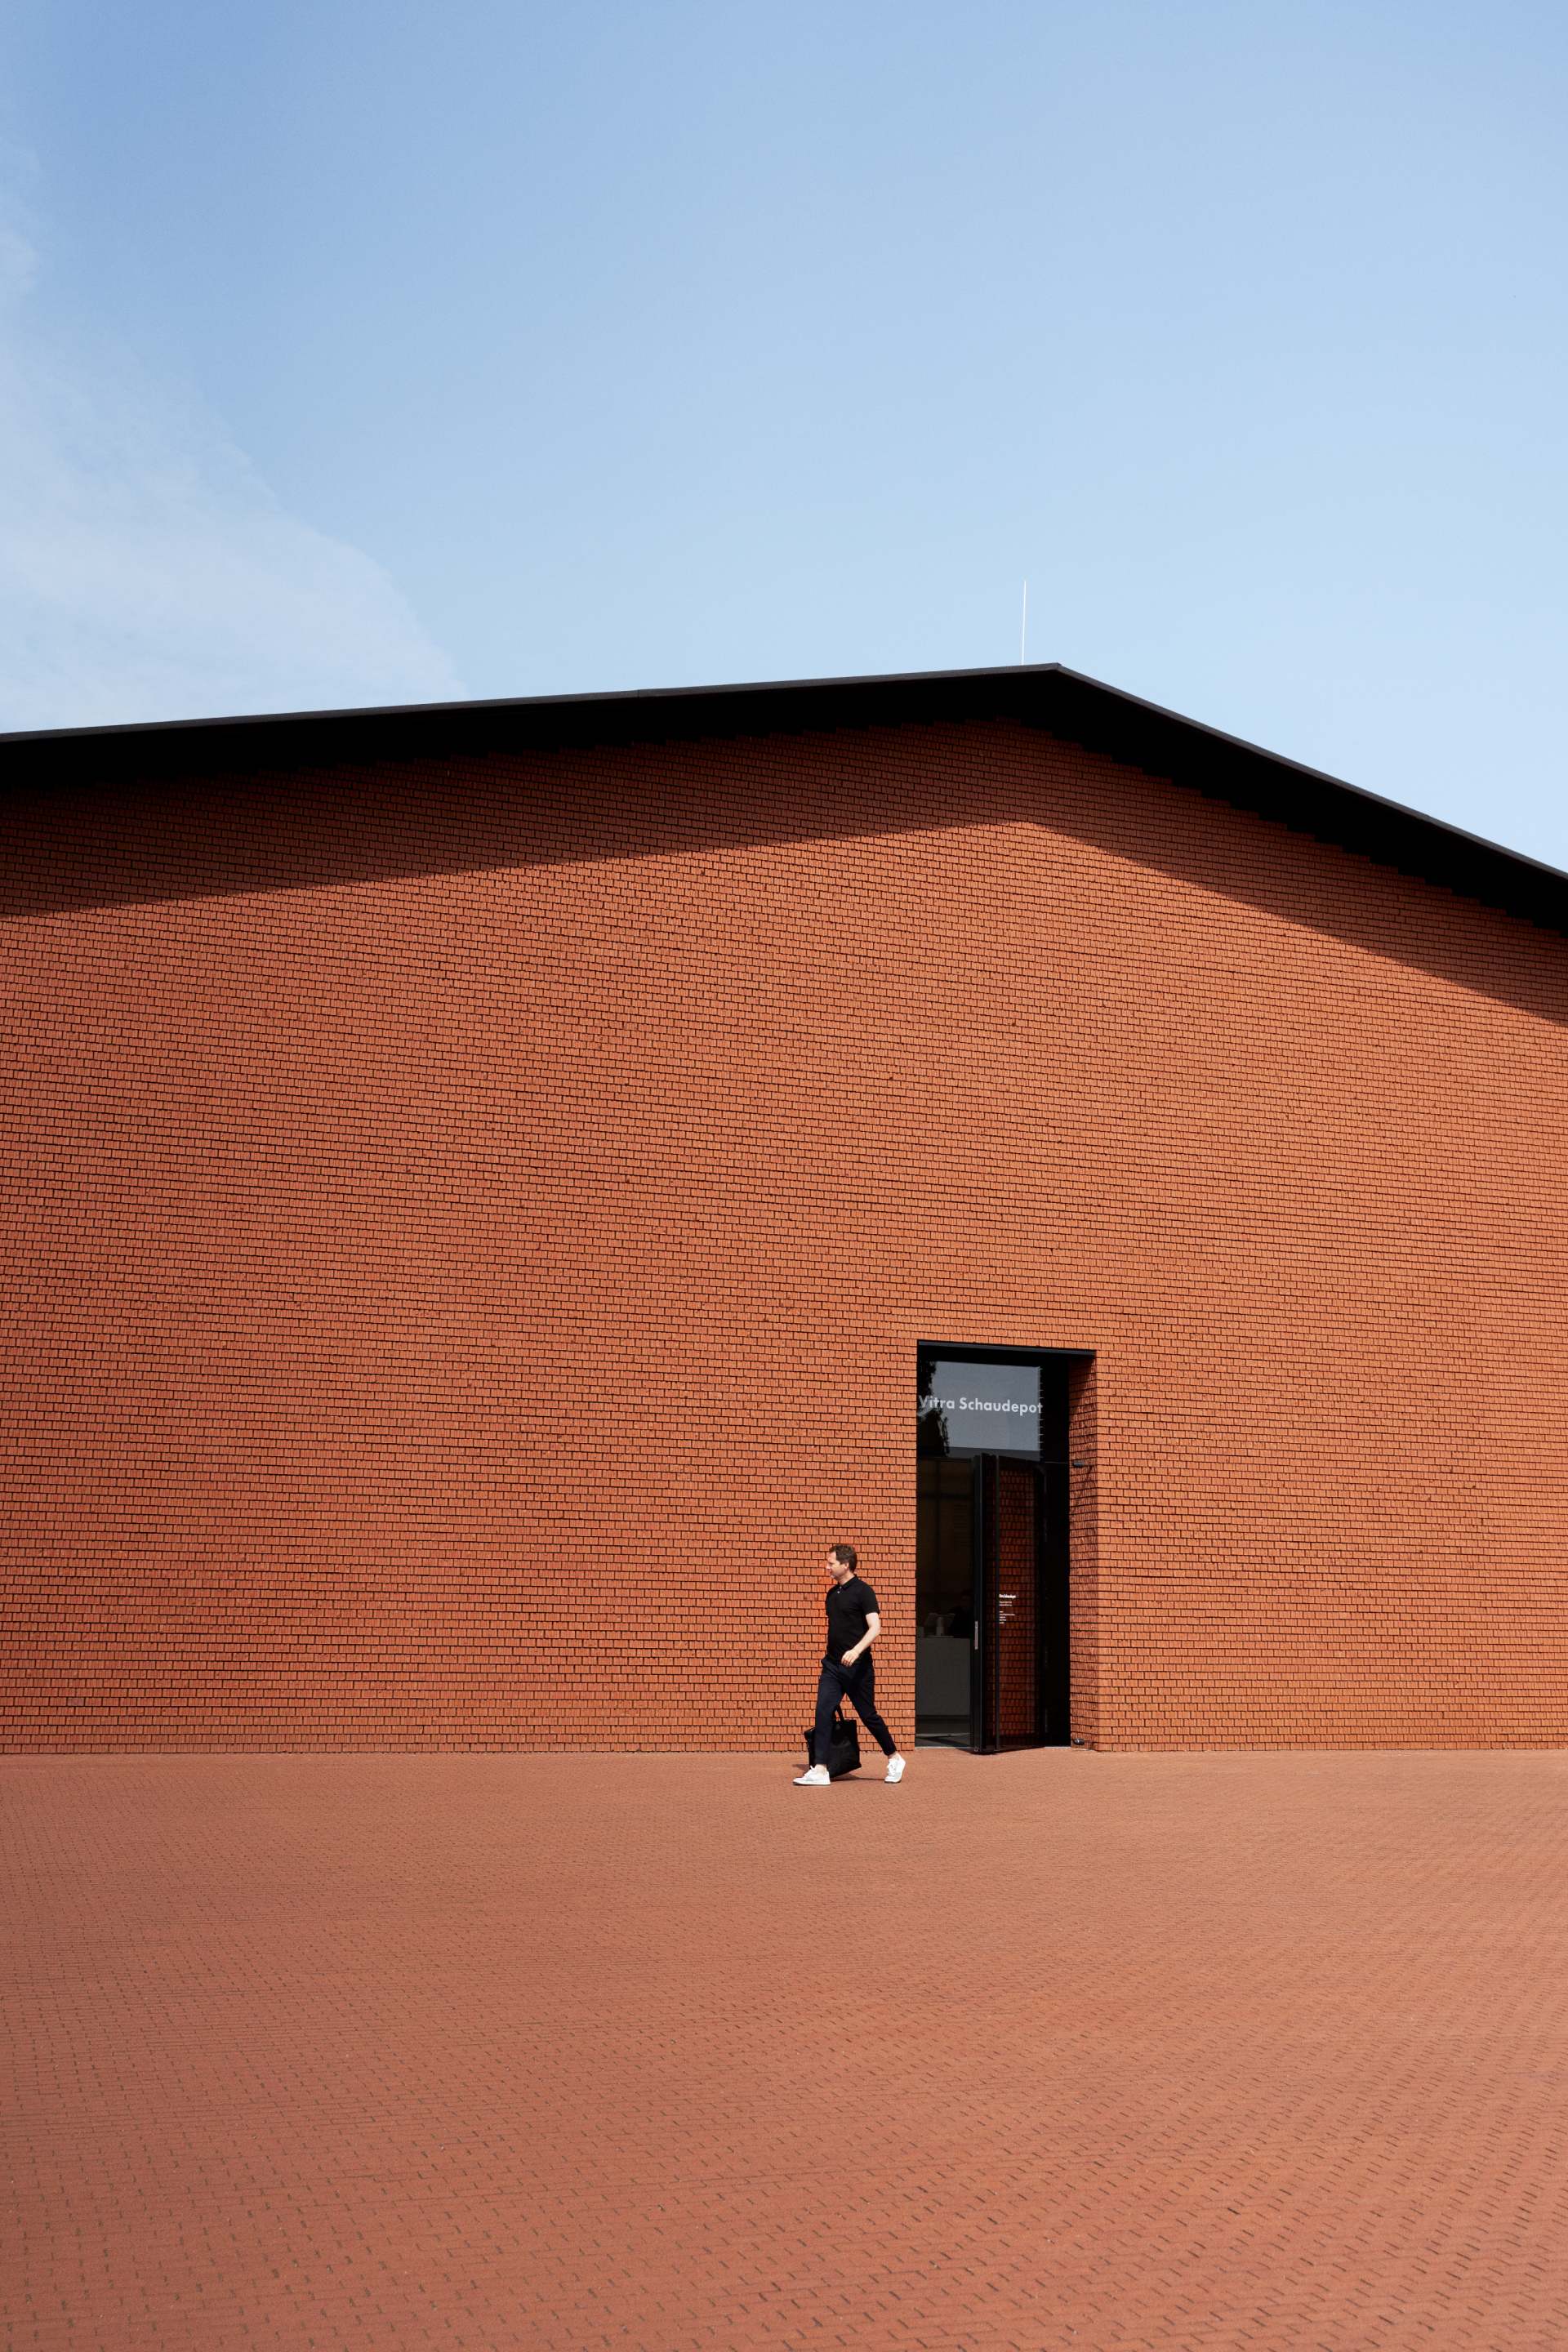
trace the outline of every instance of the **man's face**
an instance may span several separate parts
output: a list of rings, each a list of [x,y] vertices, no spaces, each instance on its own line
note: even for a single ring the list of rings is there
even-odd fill
[[[826,1557],[826,1567],[829,1576],[838,1582],[847,1580],[851,1572],[848,1567],[838,1559],[837,1554],[830,1552]]]

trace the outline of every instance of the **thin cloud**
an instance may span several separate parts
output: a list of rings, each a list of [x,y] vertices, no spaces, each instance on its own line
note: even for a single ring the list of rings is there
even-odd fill
[[[52,350],[31,313],[39,261],[26,237],[0,224],[0,730],[61,727],[259,710],[451,698],[463,691],[455,671],[383,568],[358,550],[319,530],[280,504],[218,424],[121,364],[88,365]]]

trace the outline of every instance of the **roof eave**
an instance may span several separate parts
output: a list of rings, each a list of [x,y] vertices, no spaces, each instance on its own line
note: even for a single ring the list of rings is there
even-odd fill
[[[292,762],[431,756],[435,736],[445,752],[679,739],[999,718],[1037,727],[1568,936],[1568,874],[1053,662],[1045,665],[235,716],[0,735],[0,778],[36,785],[150,768],[244,770]]]

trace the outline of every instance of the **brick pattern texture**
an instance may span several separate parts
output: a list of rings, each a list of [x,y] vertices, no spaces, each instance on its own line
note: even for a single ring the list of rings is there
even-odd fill
[[[847,1537],[885,1605],[878,1692],[900,1738],[911,1736],[917,1342],[1092,1349],[1075,1402],[1074,1680],[1077,1734],[1104,1747],[1549,1744],[1568,1737],[1567,1475],[1560,1412],[1568,1357],[1568,944],[1521,920],[1011,722],[994,720],[209,777],[107,774],[94,791],[9,794],[4,812],[5,1650],[0,1743],[11,1749],[795,1746],[820,1642],[822,1549]]]
[[[11,1858],[0,1975],[9,2041],[0,2187],[0,2341],[9,2352],[1561,2352],[1567,2343],[1568,1759],[1550,1754],[1088,1755],[1060,1748],[983,1759],[923,1749],[896,1789],[874,1769],[808,1795],[777,1756],[193,1755],[30,1758],[0,1761],[0,1842]]]

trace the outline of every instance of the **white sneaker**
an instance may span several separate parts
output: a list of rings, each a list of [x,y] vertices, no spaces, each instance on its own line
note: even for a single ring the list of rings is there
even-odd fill
[[[808,1787],[826,1787],[830,1785],[830,1777],[826,1768],[819,1765],[814,1765],[802,1774],[795,1777],[794,1785]]]
[[[896,1753],[889,1759],[885,1779],[889,1783],[897,1783],[903,1778],[907,1761],[901,1754]]]

